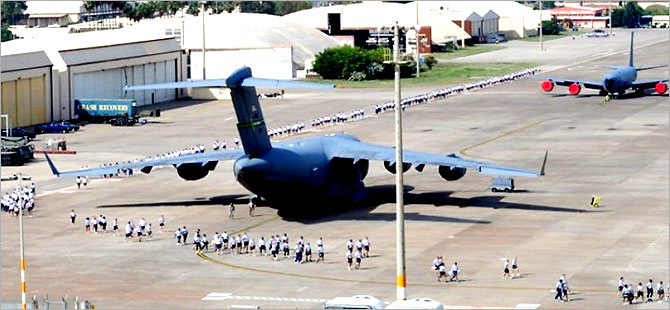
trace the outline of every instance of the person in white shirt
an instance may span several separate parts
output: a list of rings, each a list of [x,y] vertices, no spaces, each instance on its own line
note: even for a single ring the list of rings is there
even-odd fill
[[[79,190],[80,188],[81,190],[82,178],[81,176],[77,176],[76,179],[76,184]]]
[[[359,250],[355,253],[356,261],[355,269],[359,270],[360,269],[363,256],[361,251]]]
[[[163,231],[163,229],[165,225],[165,220],[163,215],[161,215],[158,220],[159,226],[159,233],[162,233]]]
[[[348,252],[352,252],[353,251],[354,243],[353,245],[353,241],[351,238],[347,243],[346,245]]]
[[[152,226],[150,222],[147,227],[147,237],[151,239],[152,237]]]
[[[132,234],[133,230],[131,225],[130,222],[128,222],[125,227],[125,240],[128,241],[132,242]]]
[[[324,242],[322,238],[323,237],[319,237],[319,238],[316,242],[317,247],[320,246],[324,246]]]
[[[664,282],[660,281],[659,282],[657,285],[658,302],[660,302],[664,300],[664,288],[663,283]]]
[[[509,265],[509,261],[507,258],[504,263],[503,270],[503,279],[511,279],[510,274]]]
[[[119,235],[118,220],[116,217],[113,222],[113,230],[115,235],[117,236]]]
[[[259,255],[267,256],[267,252],[266,243],[264,237],[261,237],[258,242],[259,248]]]
[[[366,236],[364,240],[362,242],[363,247],[364,251],[364,255],[365,257],[369,257],[369,253],[371,244],[368,237]]]
[[[254,256],[256,256],[255,252],[255,248],[256,246],[254,241],[253,238],[250,238],[249,243],[249,253],[250,253]]]
[[[347,260],[348,266],[347,265],[348,270],[351,270],[352,262],[353,264],[353,259],[351,251],[347,251],[346,255],[345,256]]]
[[[445,264],[440,264],[438,268],[438,276],[437,281],[440,282],[442,278],[444,278],[446,282],[446,277],[447,277],[446,273],[446,269],[444,265]]]
[[[175,239],[177,240],[176,245],[181,245],[182,233],[181,228],[178,228],[175,232]]]
[[[90,231],[90,222],[89,217],[86,217],[84,222],[85,226],[85,231],[88,232]]]
[[[458,276],[460,271],[459,266],[458,268],[457,261],[456,263],[455,261],[450,270],[451,276],[450,280],[448,281],[454,281],[458,282],[459,280]]]
[[[654,292],[653,287],[653,280],[651,279],[650,278],[648,284],[647,282],[646,290],[646,294],[647,302],[649,302],[653,301],[653,296]]]
[[[644,300],[644,289],[641,282],[639,282],[637,288],[635,300],[636,302],[637,303],[640,298],[643,302]]]
[[[86,189],[88,182],[88,178],[87,176],[83,176],[82,179],[82,184],[84,187],[84,189]]]
[[[620,277],[617,288],[618,289],[617,294],[617,296],[620,296],[622,293],[624,286],[624,277]]]
[[[317,246],[317,254],[318,256],[316,261],[317,263],[320,261],[325,263],[325,252],[324,248],[323,243]]]
[[[71,210],[70,215],[71,222],[71,226],[74,226],[76,217],[76,214],[74,210]]]

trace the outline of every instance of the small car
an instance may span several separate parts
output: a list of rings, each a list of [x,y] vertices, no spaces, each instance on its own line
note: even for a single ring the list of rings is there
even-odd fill
[[[609,36],[609,33],[601,29],[596,29],[586,34],[586,37],[592,38],[607,37]]]
[[[35,126],[35,132],[39,134],[44,133],[66,133],[75,131],[79,129],[79,125],[73,124],[66,121],[60,121],[56,122],[53,122],[46,124],[39,125]]]
[[[498,34],[493,34],[486,36],[485,41],[487,43],[495,43],[506,42],[507,40],[507,39],[504,35]]]
[[[20,128],[15,128],[11,130],[11,137],[26,137],[30,140],[35,140],[36,136],[35,132],[22,128],[18,127]],[[3,136],[8,136],[8,130],[6,129],[2,129],[1,134]]]

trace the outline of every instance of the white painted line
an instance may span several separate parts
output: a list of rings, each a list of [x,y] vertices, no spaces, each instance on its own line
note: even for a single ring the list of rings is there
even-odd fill
[[[305,287],[300,287],[302,288],[297,289],[297,292],[301,292],[307,289],[306,285]]]
[[[233,117],[229,117],[225,119],[223,120],[225,121],[229,121],[233,119]]]
[[[211,293],[206,296],[208,296],[215,297],[213,296],[224,297],[230,296],[233,294],[231,293]]]
[[[515,306],[516,309],[536,309],[540,307],[540,304],[521,303],[520,303]]]

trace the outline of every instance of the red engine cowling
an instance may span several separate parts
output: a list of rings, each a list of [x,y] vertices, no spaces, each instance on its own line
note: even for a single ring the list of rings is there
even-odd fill
[[[655,85],[655,91],[659,94],[664,94],[668,89],[668,85],[663,82],[659,82],[659,83]]]
[[[581,86],[579,84],[575,83],[576,84],[571,84],[568,88],[570,94],[573,95],[577,95],[579,94],[581,90]]]
[[[543,91],[547,92],[551,92],[552,91],[554,87],[554,83],[552,81],[546,80],[541,83],[541,87]]]

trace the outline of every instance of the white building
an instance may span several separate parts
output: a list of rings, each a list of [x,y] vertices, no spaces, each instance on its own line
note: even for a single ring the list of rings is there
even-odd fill
[[[26,1],[27,8],[24,13],[28,15],[27,24],[28,27],[46,27],[53,26],[58,27],[67,25],[73,23],[79,22],[81,15],[87,11],[83,8],[83,1]]]
[[[75,118],[74,109],[74,100],[87,98],[106,99],[134,98],[140,106],[177,99],[177,90],[135,91],[124,94],[122,87],[127,84],[140,84],[182,81],[185,68],[180,47],[174,38],[165,36],[147,35],[126,30],[114,30],[109,31],[62,35],[49,38],[13,40],[2,44],[2,103],[3,113],[8,110],[15,126],[27,126],[55,120],[63,120]],[[36,64],[34,58],[43,60]],[[29,84],[23,81],[30,78]],[[46,55],[40,58],[36,55]]]

